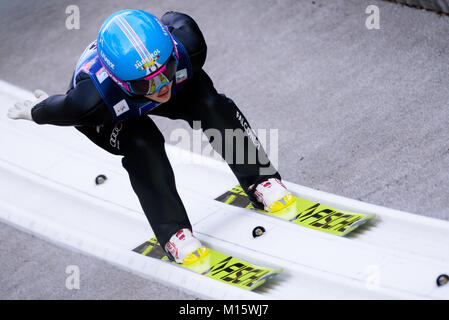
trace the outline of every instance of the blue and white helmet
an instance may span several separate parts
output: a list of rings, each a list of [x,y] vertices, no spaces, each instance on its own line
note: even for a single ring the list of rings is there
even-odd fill
[[[156,92],[164,85],[171,80],[176,72],[176,66],[179,58],[175,43],[166,26],[155,16],[145,11],[128,9],[116,12],[107,18],[100,30],[97,42],[98,53],[102,64],[112,79],[128,93],[141,94],[148,94]]]

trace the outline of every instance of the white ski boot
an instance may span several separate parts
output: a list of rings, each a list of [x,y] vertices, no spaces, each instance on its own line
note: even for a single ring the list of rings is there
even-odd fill
[[[263,206],[265,210],[273,213],[281,210],[289,206],[295,202],[294,196],[288,191],[284,185],[279,179],[275,178],[271,178],[258,184],[254,190],[254,185],[250,187],[250,190],[253,190],[253,195]]]
[[[209,253],[209,249],[203,246],[200,241],[193,236],[191,230],[187,229],[183,229],[172,235],[172,236],[165,246],[166,251],[168,252],[177,263],[182,264],[188,265],[193,263],[205,256]]]

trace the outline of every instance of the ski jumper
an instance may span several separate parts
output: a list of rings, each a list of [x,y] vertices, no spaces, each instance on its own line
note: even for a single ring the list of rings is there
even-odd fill
[[[193,229],[175,185],[175,177],[164,147],[164,137],[148,114],[174,119],[186,120],[193,129],[203,129],[212,146],[226,161],[247,194],[250,186],[272,177],[281,179],[280,174],[273,167],[242,113],[231,99],[217,92],[211,79],[202,68],[206,58],[207,47],[202,34],[194,20],[187,15],[175,12],[168,12],[160,20],[166,24],[174,39],[180,56],[176,77],[173,81],[172,96],[168,102],[160,104],[143,97],[129,96],[105,74],[98,60],[95,42],[89,45],[82,55],[76,67],[67,94],[51,96],[32,109],[32,116],[35,123],[73,126],[98,146],[113,154],[123,156],[122,165],[127,170],[133,190],[137,195],[143,210],[159,242],[164,247],[171,235],[183,228]],[[242,131],[248,141],[243,146],[225,138],[229,129]],[[261,175],[261,168],[270,169],[271,174]],[[224,139],[217,139],[213,132],[219,132]],[[231,148],[232,157],[227,157],[225,152]],[[238,158],[243,153],[244,159]]]

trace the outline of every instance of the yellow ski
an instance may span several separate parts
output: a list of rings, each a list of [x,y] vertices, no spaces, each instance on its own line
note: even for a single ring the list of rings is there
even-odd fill
[[[172,263],[180,267],[230,285],[247,290],[253,290],[265,283],[265,282],[284,270],[258,266],[215,250],[209,249],[209,253],[198,261],[187,265],[177,263],[168,259],[165,252],[157,241],[158,240],[154,237],[133,250],[140,254]]]
[[[376,215],[369,215],[341,210],[308,200],[296,197],[296,202],[283,210],[273,213],[263,210],[255,209],[241,186],[236,186],[215,199],[215,200],[232,205],[253,210],[297,224],[305,227],[340,236],[345,236],[368,221],[374,218]]]

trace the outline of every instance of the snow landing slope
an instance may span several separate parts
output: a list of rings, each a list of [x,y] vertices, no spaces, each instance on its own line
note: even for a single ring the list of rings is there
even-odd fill
[[[445,253],[449,252],[449,222],[433,219],[373,205],[333,195],[288,182],[287,186],[299,196],[345,210],[377,215],[375,219],[344,238],[307,229],[284,221],[218,202],[214,199],[238,183],[225,163],[199,156],[167,144],[167,151],[172,162],[179,191],[187,209],[197,237],[210,247],[249,261],[284,269],[283,273],[254,292],[248,292],[201,276],[166,263],[137,254],[132,250],[153,236],[151,229],[130,186],[126,172],[121,166],[120,157],[107,154],[71,128],[38,125],[25,121],[14,121],[6,118],[6,110],[13,102],[29,97],[29,93],[1,81],[0,143],[3,149],[0,155],[0,220],[54,243],[95,256],[136,274],[181,288],[203,298],[222,299],[449,299],[449,286],[437,287],[436,280],[440,274],[449,273],[449,258]],[[266,229],[265,235],[254,239],[252,235],[253,228],[260,225]],[[93,182],[99,173],[109,177],[104,184],[98,186]]]

